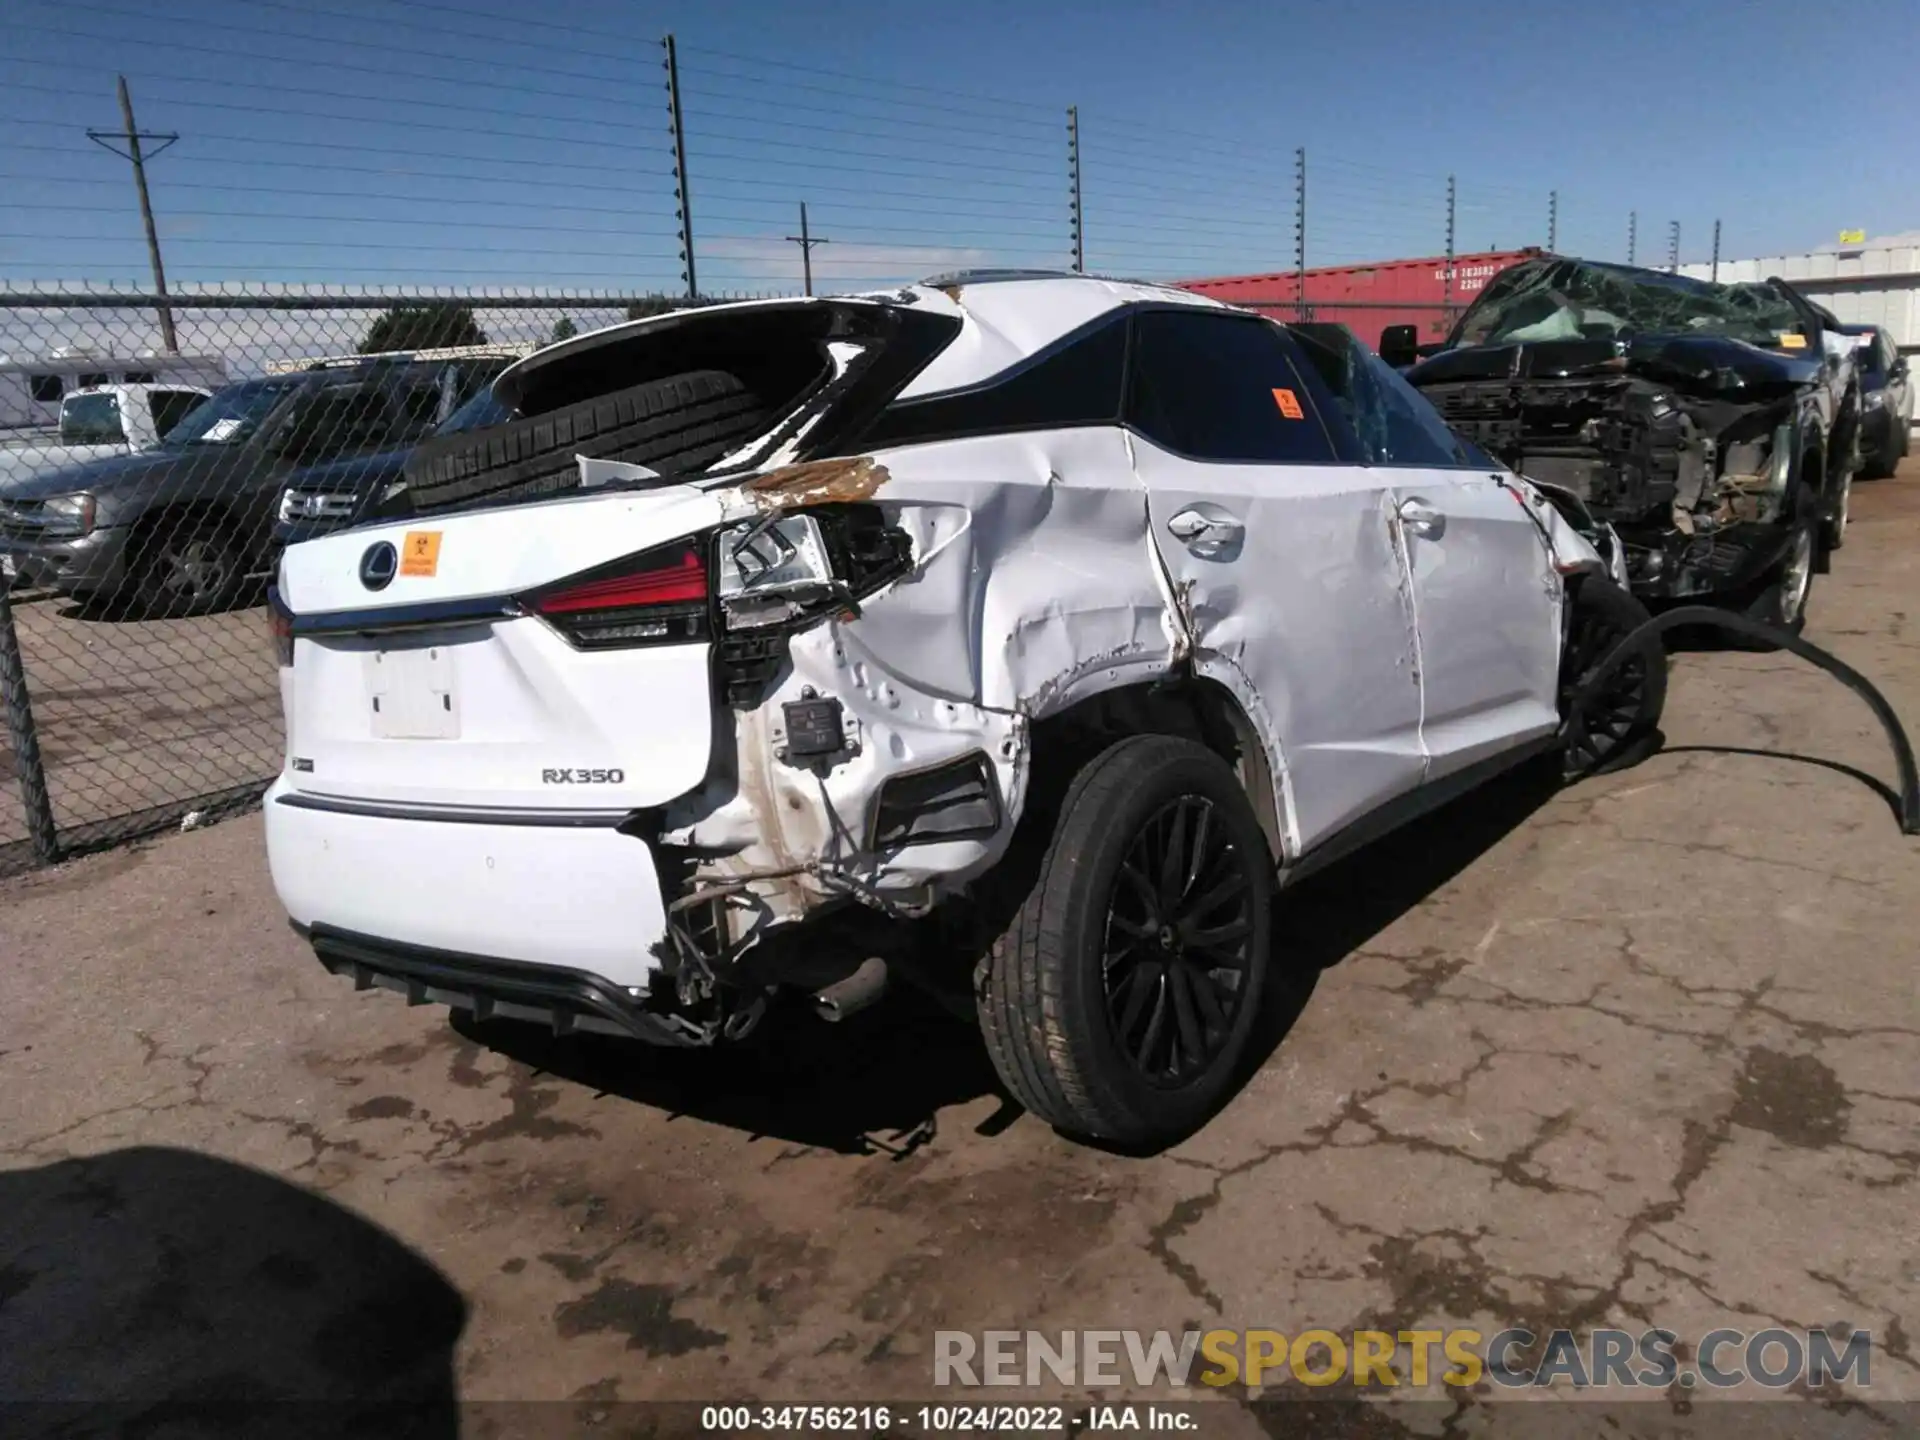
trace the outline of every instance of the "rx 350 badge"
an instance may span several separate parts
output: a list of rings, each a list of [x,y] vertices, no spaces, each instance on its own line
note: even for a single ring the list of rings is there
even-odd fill
[[[542,783],[550,785],[585,784],[624,784],[624,770],[617,768],[548,768],[541,771]]]

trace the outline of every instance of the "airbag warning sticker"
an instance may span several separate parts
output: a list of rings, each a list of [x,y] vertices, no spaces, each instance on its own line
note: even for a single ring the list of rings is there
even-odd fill
[[[400,571],[403,576],[418,577],[432,577],[436,575],[441,536],[440,531],[409,531],[404,538]]]
[[[1273,388],[1272,394],[1282,415],[1289,420],[1300,420],[1304,418],[1304,412],[1293,389]]]

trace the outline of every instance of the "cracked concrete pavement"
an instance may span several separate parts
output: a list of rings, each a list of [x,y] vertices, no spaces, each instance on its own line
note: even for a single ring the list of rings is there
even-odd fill
[[[1920,1286],[1920,1004],[1914,982],[1920,842],[1900,836],[1884,792],[1890,753],[1866,708],[1829,678],[1785,655],[1702,652],[1675,658],[1665,751],[1631,771],[1555,794],[1518,782],[1472,798],[1289,894],[1280,913],[1285,1034],[1215,1122],[1166,1155],[1131,1159],[1069,1144],[1002,1102],[973,1036],[904,1000],[835,1030],[800,1017],[738,1055],[686,1055],[476,1028],[328,978],[284,926],[264,873],[257,816],[0,883],[0,1389],[16,1396],[370,1393],[574,1402],[573,1420],[619,1399],[929,1397],[936,1329],[1166,1328],[1663,1327],[1695,1339],[1711,1329],[1851,1325],[1874,1335],[1871,1390],[1789,1394],[1772,1411],[1817,1419],[1818,1433],[1886,1434],[1920,1395],[1913,1303]],[[1906,633],[1920,583],[1920,465],[1859,490],[1846,548],[1815,586],[1809,634],[1867,673],[1920,728],[1920,651]],[[1347,1417],[1354,1434],[1511,1433],[1523,1412],[1483,1389]],[[1221,1433],[1287,1426],[1237,1391],[1217,1406]],[[1619,1433],[1687,1413],[1687,1396],[1652,1394]]]

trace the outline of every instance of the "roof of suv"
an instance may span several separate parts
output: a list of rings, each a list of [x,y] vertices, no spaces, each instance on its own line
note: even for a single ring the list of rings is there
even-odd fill
[[[949,391],[984,382],[1101,317],[1131,305],[1158,304],[1233,311],[1216,299],[1161,284],[1051,271],[979,270],[937,276],[926,282],[841,296],[791,297],[693,305],[574,336],[544,348],[509,367],[494,383],[506,403],[518,409],[535,373],[549,376],[599,350],[614,353],[630,345],[667,344],[667,335],[689,337],[712,326],[709,337],[734,328],[730,342],[748,348],[776,335],[797,312],[839,307],[843,310],[890,308],[960,321],[958,331],[899,393],[901,400]],[[764,337],[749,323],[755,315],[769,319]],[[725,365],[724,358],[710,355],[703,363]]]

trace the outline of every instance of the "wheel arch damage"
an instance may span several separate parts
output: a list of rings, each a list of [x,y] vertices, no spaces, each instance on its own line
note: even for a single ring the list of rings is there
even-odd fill
[[[756,692],[717,712],[716,761],[704,784],[655,816],[660,845],[682,865],[674,951],[696,941],[723,967],[788,922],[843,902],[894,918],[922,915],[984,874],[1002,857],[1028,807],[1056,804],[1077,758],[1106,738],[1147,731],[1192,735],[1221,753],[1240,773],[1277,861],[1288,845],[1286,770],[1269,717],[1230,657],[1212,652],[1156,554],[1145,497],[1120,432],[1107,428],[984,437],[783,466],[714,488],[733,520],[802,515],[853,505],[875,509],[912,555],[903,572],[870,593],[788,630],[777,667]]]

